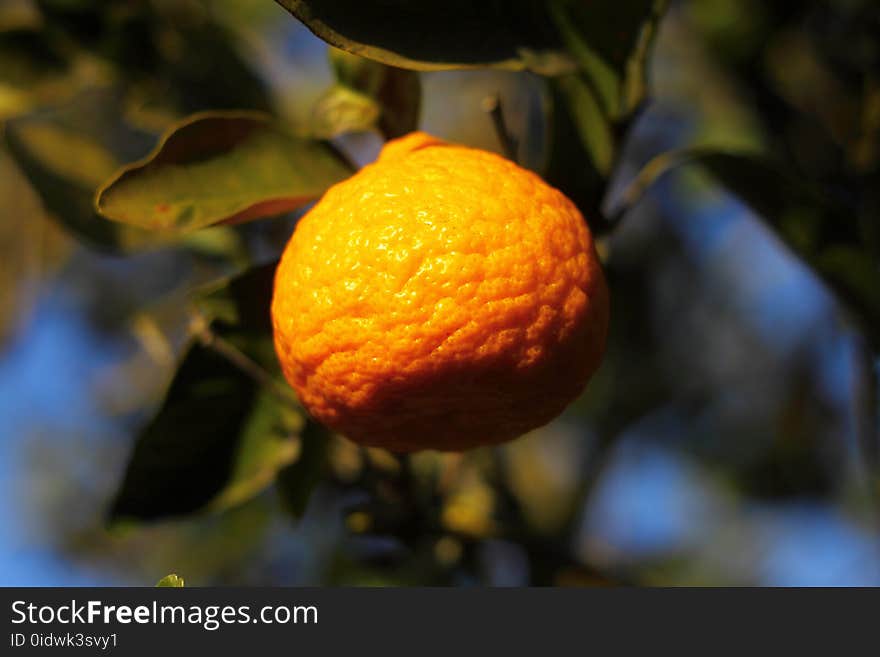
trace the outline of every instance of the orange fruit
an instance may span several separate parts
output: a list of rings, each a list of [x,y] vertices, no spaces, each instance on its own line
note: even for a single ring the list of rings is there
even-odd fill
[[[299,222],[277,268],[272,306],[275,346],[284,374],[309,412],[323,424],[359,443],[404,452],[422,449],[458,450],[510,440],[553,419],[580,393],[600,362],[605,344],[609,311],[606,285],[587,224],[573,203],[534,174],[495,154],[441,141],[423,133],[413,133],[387,144],[376,161],[330,189]]]

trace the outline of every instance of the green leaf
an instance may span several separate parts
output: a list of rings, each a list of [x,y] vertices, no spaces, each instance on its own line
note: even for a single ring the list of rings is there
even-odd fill
[[[58,109],[40,112],[10,120],[6,123],[4,135],[8,150],[27,179],[38,193],[47,211],[80,239],[96,247],[115,250],[127,250],[157,243],[157,237],[134,228],[109,224],[95,213],[92,202],[94,191],[122,162],[142,156],[148,149],[152,137],[125,124],[120,117],[123,113],[118,95],[112,89],[84,93],[69,104]]]
[[[395,67],[361,57],[336,48],[329,48],[330,61],[338,83],[327,93],[330,98],[336,98],[338,104],[343,99],[349,99],[344,106],[351,107],[350,115],[361,117],[360,125],[352,125],[351,130],[370,128],[375,124],[386,139],[398,137],[415,130],[418,125],[421,100],[421,86],[418,72]],[[359,113],[352,111],[358,106],[362,107]],[[370,102],[372,109],[367,109],[366,101]],[[361,99],[359,104],[355,102],[354,98]],[[340,129],[335,134],[345,131]]]
[[[527,69],[547,75],[573,70],[573,61],[563,49],[561,40],[543,4],[527,0],[476,2],[469,0],[426,0],[419,2],[404,0],[386,0],[380,3],[367,3],[356,0],[276,0],[319,37],[337,48],[393,66],[418,70],[439,70],[456,68],[491,67],[515,70]]]
[[[629,50],[623,75],[623,81],[621,101],[621,113],[628,120],[640,109],[647,99],[648,91],[649,60],[659,31],[660,23],[667,10],[669,4],[668,0],[655,0],[647,19],[643,13],[641,26],[637,39]]]
[[[579,3],[568,0],[557,0],[546,5],[568,48],[578,62],[579,71],[547,80],[547,96],[550,104],[545,178],[568,195],[584,212],[595,231],[602,232],[606,226],[600,210],[627,130],[647,92],[647,57],[667,2],[651,0],[623,3]]]
[[[110,515],[111,520],[148,520],[203,511],[219,511],[241,504],[269,486],[280,469],[295,461],[300,451],[295,436],[304,425],[293,394],[277,377],[279,369],[272,344],[268,307],[275,263],[253,269],[221,286],[213,286],[197,304],[206,322],[216,319],[209,332],[195,324],[193,334],[203,336],[189,346],[156,414],[141,432]]]
[[[194,512],[208,505],[222,490],[232,475],[241,432],[256,401],[258,390],[251,379],[215,352],[199,344],[194,344],[188,350],[157,415],[140,434],[110,514],[111,520],[149,520]]]
[[[601,114],[597,99],[581,77],[573,75],[548,80],[548,129],[546,162],[542,174],[549,183],[564,192],[581,210],[594,230],[601,228],[601,208],[615,151],[614,139],[610,125]]]
[[[589,156],[589,161],[596,172],[606,179],[610,176],[617,148],[612,125],[604,118],[595,93],[585,76],[572,75],[554,79],[550,82],[555,106],[565,113],[572,126],[574,135],[584,147]]]
[[[312,492],[323,477],[327,466],[330,440],[329,431],[322,425],[309,418],[301,434],[301,448],[299,457],[296,462],[280,470],[277,479],[278,489],[284,506],[290,515],[296,518],[301,517],[305,511]]]
[[[271,340],[272,330],[270,308],[277,260],[269,263],[254,267],[241,274],[230,277],[201,290],[195,302],[198,309],[210,320],[217,319],[238,333]],[[269,362],[261,360],[262,365],[278,368],[273,354]]]
[[[191,116],[167,132],[150,155],[120,171],[97,192],[95,206],[102,215],[113,220],[160,232],[181,233],[220,223],[241,222],[291,211],[317,198],[329,187],[352,174],[352,167],[327,143],[295,136],[264,114],[253,112],[206,112]]]
[[[880,265],[862,242],[855,212],[851,212],[825,195],[821,191],[790,173],[782,166],[759,154],[728,152],[704,148],[696,148],[662,154],[647,164],[624,193],[619,216],[638,201],[648,188],[667,172],[685,164],[698,164],[728,190],[748,205],[765,221],[796,255],[813,268],[863,322],[871,339],[880,345],[880,287],[876,283],[880,274]]]
[[[207,507],[211,510],[222,510],[236,506],[250,499],[273,483],[277,474],[281,469],[297,460],[301,443],[292,439],[291,434],[299,431],[303,422],[301,415],[290,406],[284,406],[272,392],[261,391],[250,414],[241,434],[232,475],[224,487],[213,499]]]
[[[183,588],[185,585],[184,579],[176,574],[169,574],[161,579],[156,585],[156,587],[160,587]]]
[[[266,389],[218,352],[197,342],[188,350],[156,415],[139,435],[121,486],[111,508],[110,520],[151,520],[209,510],[219,511],[246,501],[269,485],[278,469],[295,460],[298,452],[294,437],[302,422],[290,401]]]
[[[630,0],[626,2],[582,2],[575,0],[555,0],[546,4],[563,41],[576,60],[580,71],[588,76],[604,114],[615,121],[625,120],[638,106],[644,98],[647,55],[656,32],[657,25],[667,6],[666,0]]]

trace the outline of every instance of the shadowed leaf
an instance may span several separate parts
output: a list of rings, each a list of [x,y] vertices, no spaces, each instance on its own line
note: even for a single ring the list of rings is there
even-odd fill
[[[0,225],[0,354],[9,344],[8,339],[17,332],[26,329],[37,303],[39,284],[55,273],[68,256],[73,244],[69,237],[48,218],[39,200],[4,148],[0,144],[0,199],[15,199],[15,210],[6,214]]]
[[[241,222],[290,211],[317,198],[330,186],[351,174],[352,168],[329,144],[292,135],[266,115],[252,112],[214,112],[193,115],[169,131],[147,158],[124,168],[100,189],[95,200],[98,211],[109,219],[161,232],[180,233],[224,222]]]
[[[548,182],[562,191],[581,209],[594,231],[601,228],[601,208],[615,147],[610,125],[601,115],[596,99],[590,90],[579,77],[573,75],[549,80],[547,84],[549,98],[547,152],[543,175]]]
[[[256,266],[241,274],[203,290],[196,303],[200,311],[211,320],[215,319],[246,334],[262,338],[271,339],[272,331],[270,308],[277,262],[274,261],[263,265]],[[264,366],[278,368],[273,356],[272,363],[262,362]]]
[[[644,96],[644,84],[647,53],[656,31],[656,26],[666,7],[666,0],[637,0],[625,2],[580,2],[573,0],[556,0],[547,3],[547,8],[566,46],[576,60],[580,70],[589,77],[603,113],[610,119],[622,120],[637,108]]]
[[[270,485],[279,470],[296,460],[300,446],[294,437],[304,424],[293,395],[275,377],[279,369],[272,345],[268,308],[275,263],[253,269],[209,293],[197,304],[207,321],[215,320],[210,334],[190,344],[156,414],[140,434],[110,515],[112,520],[148,520],[203,511],[219,511],[243,503]]]
[[[88,58],[97,57],[121,75],[131,91],[138,95],[137,104],[143,103],[173,116],[213,108],[243,108],[267,111],[271,109],[271,98],[266,85],[241,52],[235,33],[215,18],[215,11],[207,12],[199,2],[128,2],[121,8],[111,8],[111,3],[40,0],[38,4],[46,34],[66,58],[72,60],[84,53]]]
[[[327,466],[330,437],[327,428],[308,418],[300,437],[301,443],[300,455],[296,462],[279,471],[277,485],[283,503],[288,513],[298,519],[305,511],[312,492],[315,487],[323,477]]]
[[[196,342],[187,352],[156,415],[140,434],[110,514],[111,520],[152,520],[206,510],[218,511],[244,502],[270,484],[276,471],[296,458],[296,445],[292,438],[301,421],[294,409],[270,391],[265,391],[249,376],[212,349]]]
[[[257,389],[249,378],[217,354],[201,345],[195,343],[187,352],[158,413],[140,435],[110,514],[112,520],[126,519],[149,520],[193,512],[207,505],[222,489],[232,475],[239,435],[256,400]]]
[[[606,228],[600,210],[622,143],[622,138],[647,94],[647,57],[667,2],[650,0],[628,3],[578,3],[567,0],[558,0],[547,5],[566,45],[578,62],[579,71],[547,80],[547,92],[550,105],[545,177],[569,196],[587,215],[594,230],[601,232]]]
[[[525,0],[481,2],[458,0],[411,2],[404,0],[393,0],[380,3],[366,3],[354,0],[317,1],[313,0],[276,0],[319,37],[336,47],[389,65],[419,70],[435,70],[489,66],[515,70],[529,69],[539,73],[554,74],[571,70],[573,65],[542,3]]]
[[[302,423],[302,417],[291,407],[285,406],[271,393],[261,392],[256,401],[240,438],[233,471],[222,491],[214,497],[209,506],[210,510],[221,510],[240,505],[272,484],[279,470],[297,460],[300,452],[300,443],[292,439],[291,433],[298,431]]]

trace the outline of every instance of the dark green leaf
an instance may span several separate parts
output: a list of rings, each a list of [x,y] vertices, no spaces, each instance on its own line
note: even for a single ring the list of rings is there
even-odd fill
[[[277,262],[273,261],[269,263],[252,268],[241,274],[214,285],[203,291],[197,301],[198,308],[211,320],[217,319],[230,327],[234,327],[238,332],[258,337],[271,338],[272,327],[269,309],[274,285],[274,278]],[[261,360],[261,364],[268,366],[267,362]]]
[[[278,474],[278,489],[285,507],[294,518],[300,518],[305,511],[312,491],[322,478],[327,466],[330,437],[327,429],[310,418],[301,434],[300,455],[296,462],[280,470]]]
[[[642,15],[642,24],[636,40],[630,49],[623,75],[623,82],[621,108],[621,114],[627,121],[637,112],[647,99],[648,88],[649,61],[659,30],[661,20],[665,14],[668,7],[668,0],[655,0],[651,11],[646,18]]]
[[[298,427],[299,417],[292,407],[271,391],[264,390],[249,375],[211,348],[196,342],[187,352],[158,413],[140,434],[122,484],[111,509],[111,520],[149,520],[186,514],[205,509],[219,510],[246,500],[270,484],[275,471],[295,458],[296,452],[292,437]]]
[[[614,144],[610,126],[600,114],[597,101],[588,87],[578,76],[566,76],[547,81],[549,102],[546,164],[542,173],[548,182],[562,191],[581,209],[593,229],[600,228],[601,208],[614,151]]]
[[[649,0],[627,3],[578,3],[568,0],[558,0],[547,5],[566,45],[578,61],[580,71],[548,80],[549,114],[547,164],[544,173],[548,181],[561,189],[587,214],[592,227],[600,233],[605,227],[600,210],[621,146],[622,138],[646,94],[647,56],[666,2]]]
[[[564,43],[576,60],[581,71],[588,76],[604,114],[614,120],[623,120],[638,107],[644,95],[646,57],[658,23],[667,3],[663,0],[633,0],[625,2],[580,2],[576,0],[555,0],[546,4]]]
[[[290,211],[318,197],[330,186],[352,174],[352,168],[329,144],[295,136],[263,114],[251,112],[213,112],[194,115],[171,129],[148,157],[123,169],[99,190],[95,201],[98,211],[107,218],[160,232],[181,233],[221,223],[246,221]]]
[[[122,484],[111,509],[111,520],[148,520],[194,512],[206,506],[221,491],[232,475],[240,433],[256,400],[258,390],[252,380],[215,352],[195,343],[186,354],[159,412],[139,436]]]
[[[14,28],[9,30],[4,30],[2,9],[0,5],[0,120],[23,113],[36,106],[38,102],[57,96],[60,90],[64,90],[73,85],[65,84],[64,76],[68,73],[65,59],[47,38],[45,34],[37,29]],[[13,15],[5,17],[10,21],[17,20]]]
[[[333,46],[392,66],[420,70],[435,70],[489,66],[517,70],[528,69],[539,73],[554,74],[572,70],[573,65],[543,4],[527,0],[476,2],[468,0],[426,0],[422,2],[403,0],[387,0],[381,3],[367,3],[356,0],[276,0],[318,36]]]
[[[10,202],[14,200],[14,211],[6,213],[0,225],[0,328],[0,354],[8,345],[8,338],[17,331],[25,328],[37,302],[33,290],[34,285],[55,274],[58,268],[66,259],[72,245],[70,239],[49,220],[37,196],[31,189],[4,147],[0,143],[0,198]]]
[[[194,322],[193,333],[198,339],[189,348],[154,419],[141,432],[111,514],[112,520],[131,519],[146,520],[201,511],[219,511],[245,502],[271,484],[279,470],[296,460],[300,447],[294,436],[304,424],[293,394],[279,378],[280,371],[272,342],[269,309],[276,263],[269,263],[200,292],[196,304],[202,323]]]
[[[297,460],[301,443],[297,442],[292,435],[303,425],[302,416],[294,409],[292,404],[287,404],[272,392],[261,391],[258,396],[239,437],[234,468],[224,487],[212,500],[209,505],[210,510],[222,510],[236,506],[250,499],[273,483],[278,471]]]
[[[185,585],[184,579],[176,574],[169,574],[161,579],[156,585],[156,587],[160,587],[183,588]]]

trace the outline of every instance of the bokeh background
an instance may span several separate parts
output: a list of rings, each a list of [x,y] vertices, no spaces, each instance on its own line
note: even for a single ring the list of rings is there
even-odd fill
[[[583,396],[553,423],[504,447],[456,455],[420,454],[406,462],[334,438],[328,468],[298,520],[285,513],[273,487],[230,509],[153,522],[107,525],[107,510],[121,482],[137,434],[159,402],[181,345],[172,337],[185,319],[176,301],[195,283],[225,272],[232,252],[256,261],[270,262],[294,226],[295,217],[210,230],[186,245],[162,246],[123,256],[97,250],[74,237],[4,146],[0,160],[0,585],[149,585],[173,571],[191,584],[690,585],[880,585],[880,510],[878,506],[876,361],[858,327],[828,288],[773,235],[750,209],[695,167],[683,167],[662,178],[600,243],[612,290],[612,335],[606,362]],[[93,119],[140,155],[174,116],[206,108],[270,108],[293,124],[305,124],[331,78],[326,45],[272,1],[115,2],[0,0],[0,121],[50,107],[104,107],[111,97],[119,113]],[[880,156],[880,12],[873,1],[684,0],[673,4],[662,22],[651,67],[652,99],[630,135],[607,207],[651,156],[687,144],[786,150],[801,169],[826,180],[845,176],[838,153],[854,147],[868,170]],[[542,87],[531,74],[490,71],[424,72],[421,128],[442,137],[501,152],[484,99],[499,94],[509,130],[519,139],[519,161],[534,166],[545,149]],[[76,142],[46,144],[56,167],[88,181],[89,153]],[[364,133],[336,140],[356,162],[369,162],[382,146],[378,134]],[[864,140],[852,145],[848,126],[865,120]],[[131,129],[119,133],[114,124],[123,114]]]

